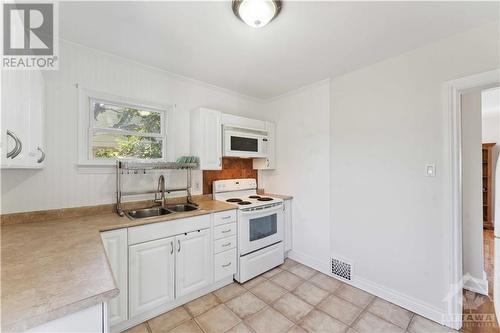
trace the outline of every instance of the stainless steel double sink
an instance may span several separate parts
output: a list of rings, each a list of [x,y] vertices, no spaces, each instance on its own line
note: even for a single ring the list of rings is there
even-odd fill
[[[197,210],[200,208],[192,204],[177,204],[175,205],[158,206],[154,207],[127,211],[125,214],[132,220],[138,219],[149,218],[167,215],[176,213],[181,212],[187,212]]]

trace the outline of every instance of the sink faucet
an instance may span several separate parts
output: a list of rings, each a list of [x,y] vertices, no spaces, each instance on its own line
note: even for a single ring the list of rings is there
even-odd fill
[[[165,192],[165,180],[164,175],[160,175],[158,182],[157,192],[155,195],[155,199],[154,201],[158,203],[159,202],[163,207],[165,204],[166,199]],[[158,195],[159,193],[160,197],[158,199]]]

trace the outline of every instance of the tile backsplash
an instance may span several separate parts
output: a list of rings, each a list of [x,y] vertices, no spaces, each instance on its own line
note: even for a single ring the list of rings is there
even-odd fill
[[[253,169],[253,159],[231,158],[223,158],[222,170],[203,170],[203,194],[212,194],[212,182],[216,180],[232,179],[239,178],[252,178],[257,179],[258,171]]]

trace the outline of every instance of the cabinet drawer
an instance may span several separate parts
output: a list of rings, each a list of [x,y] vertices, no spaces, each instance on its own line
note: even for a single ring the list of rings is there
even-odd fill
[[[225,211],[217,213],[214,214],[214,226],[216,226],[232,222],[236,222],[236,210],[231,210],[229,211]]]
[[[220,239],[215,241],[214,244],[214,253],[217,253],[232,249],[236,247],[237,237],[235,236],[237,235],[229,237]]]
[[[216,240],[227,237],[231,236],[236,235],[236,223],[231,223],[229,224],[222,225],[214,228],[214,240]]]
[[[210,215],[202,215],[200,216],[192,217],[173,220],[162,222],[153,223],[145,225],[128,228],[128,244],[131,245],[154,240],[173,236],[198,230],[201,230],[210,228]]]
[[[236,273],[237,258],[237,254],[236,249],[231,249],[233,250],[226,251],[215,255],[214,265],[215,277],[215,281],[217,281],[232,275]]]

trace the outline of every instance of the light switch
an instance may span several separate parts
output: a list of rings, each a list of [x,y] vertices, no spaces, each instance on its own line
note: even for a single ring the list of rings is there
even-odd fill
[[[434,177],[436,172],[435,168],[435,164],[426,164],[425,168],[426,176],[429,177]]]

